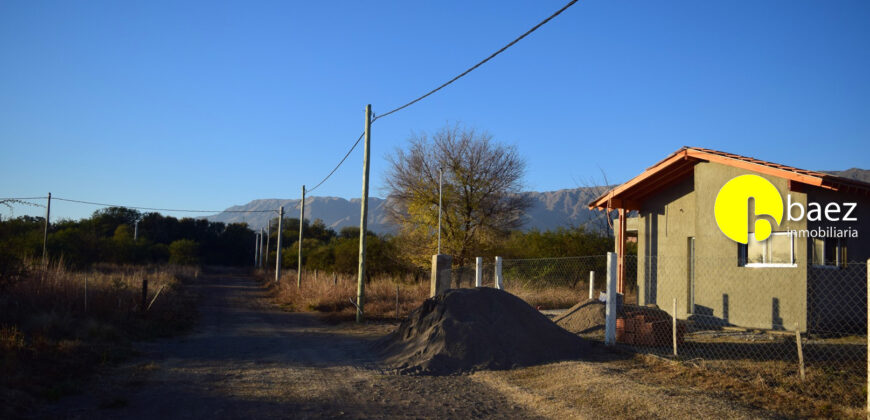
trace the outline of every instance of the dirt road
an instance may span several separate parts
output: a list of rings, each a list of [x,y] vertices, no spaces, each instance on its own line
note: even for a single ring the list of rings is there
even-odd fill
[[[388,325],[326,325],[313,314],[287,313],[269,304],[265,290],[251,278],[240,276],[202,276],[198,288],[201,316],[197,329],[189,336],[138,345],[142,355],[138,360],[99,376],[77,396],[66,398],[41,415],[57,418],[138,418],[146,419],[201,418],[523,418],[636,417],[759,417],[760,413],[726,404],[690,391],[673,392],[642,387],[594,362],[575,362],[551,365],[555,379],[581,375],[580,383],[589,383],[587,389],[574,387],[567,396],[552,391],[553,386],[529,387],[530,381],[546,381],[548,365],[505,372],[484,372],[471,375],[437,377],[396,375],[381,370],[367,345],[391,329]],[[626,391],[634,393],[624,403],[617,397]],[[668,397],[677,405],[668,406]]]

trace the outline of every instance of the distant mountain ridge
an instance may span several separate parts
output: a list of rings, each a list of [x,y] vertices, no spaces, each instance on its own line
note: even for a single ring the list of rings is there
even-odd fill
[[[525,230],[535,229],[544,230],[583,225],[591,219],[600,219],[600,213],[586,209],[587,204],[605,189],[601,187],[581,187],[547,192],[527,192],[521,193],[530,198],[532,205],[523,217]],[[206,217],[207,220],[228,223],[237,223],[244,222],[254,228],[265,227],[269,219],[277,216],[277,208],[284,206],[285,218],[299,218],[301,199],[257,199],[243,205],[232,206],[224,212]],[[315,197],[305,197],[305,219],[310,220],[321,219],[328,227],[337,231],[346,226],[359,226],[360,198],[348,199],[336,197]],[[398,229],[388,220],[385,198],[369,197],[369,206],[368,225],[369,229],[380,234],[387,233],[395,233]],[[261,211],[276,209],[276,213],[237,213],[241,211]]]
[[[870,170],[855,168],[851,168],[843,171],[822,171],[833,175],[856,180],[861,181],[866,183],[870,183]]]
[[[562,227],[584,226],[593,230],[601,230],[605,228],[601,212],[587,209],[588,203],[605,191],[608,187],[594,186],[543,192],[527,192],[521,193],[531,199],[532,205],[523,217],[524,221],[523,230],[550,230]],[[306,211],[305,218],[309,220],[321,219],[328,227],[338,231],[345,226],[359,226],[360,198],[348,199],[336,197],[315,197],[306,197]],[[280,206],[284,206],[286,218],[299,218],[300,199],[257,199],[246,204],[230,207],[226,211],[277,210]],[[387,218],[386,199],[370,196],[368,225],[370,230],[379,233],[395,233],[397,229]],[[207,220],[228,223],[245,222],[253,228],[265,227],[269,219],[276,217],[278,213],[235,213],[224,212],[206,217]],[[834,175],[870,183],[870,170],[852,168],[844,171],[824,171]]]

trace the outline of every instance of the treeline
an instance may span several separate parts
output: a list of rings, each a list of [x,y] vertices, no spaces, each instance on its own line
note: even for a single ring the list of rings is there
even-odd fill
[[[158,213],[144,213],[126,208],[115,207],[98,210],[89,218],[76,221],[62,220],[50,225],[46,252],[53,261],[62,260],[65,265],[80,268],[103,262],[122,264],[141,264],[164,263],[247,266],[253,265],[255,232],[243,223],[227,224],[199,219],[163,216]],[[504,237],[492,239],[490,255],[479,255],[487,258],[498,255],[508,258],[541,258],[588,255],[600,255],[613,250],[613,237],[579,228],[561,228],[553,231],[514,231]],[[342,273],[354,273],[358,270],[359,228],[347,227],[337,232],[319,220],[303,222],[303,265],[305,269]],[[42,255],[44,218],[24,216],[0,222],[0,264],[7,266],[28,257],[35,261]],[[429,270],[407,256],[407,248],[400,237],[367,232],[367,272],[373,275],[388,273],[394,274]],[[299,218],[287,218],[283,220],[282,267],[296,270],[298,263]],[[269,269],[275,266],[278,218],[271,220],[266,265]],[[133,237],[138,220],[138,234]]]
[[[62,261],[67,267],[82,268],[101,262],[124,264],[165,263],[239,265],[251,264],[253,256],[254,234],[245,224],[227,224],[200,219],[167,217],[154,212],[143,214],[138,211],[119,207],[97,210],[91,217],[77,221],[63,220],[50,224],[46,245],[47,255],[52,261]],[[14,264],[26,258],[37,259],[42,255],[45,218],[24,216],[0,222],[0,263],[7,265]],[[138,236],[133,237],[138,219]]]
[[[318,270],[349,274],[357,272],[359,251],[359,227],[345,227],[338,232],[328,227],[319,219],[312,222],[306,219],[303,224],[302,259],[304,270]],[[395,274],[411,271],[415,268],[401,259],[398,250],[400,245],[395,237],[388,235],[378,235],[368,230],[366,238],[366,270],[368,274],[373,275],[388,273]],[[298,263],[299,218],[285,218],[282,224],[283,228],[282,267],[296,270]],[[268,242],[270,247],[266,263],[269,268],[275,267],[277,235],[277,218],[271,221],[271,234]]]
[[[489,258],[499,255],[505,258],[543,258],[597,255],[602,255],[614,250],[614,240],[611,236],[579,228],[561,228],[551,231],[514,231],[505,237],[493,239],[489,254],[479,256]],[[356,273],[358,268],[359,238],[359,228],[347,227],[337,233],[324,225],[322,221],[316,220],[311,224],[307,219],[303,225],[303,267],[307,270],[319,270],[343,273]],[[368,231],[366,254],[367,272],[373,274],[388,273],[392,274],[415,271],[427,272],[430,268],[414,262],[422,260],[417,256],[412,257],[407,254],[409,248],[402,237],[390,235],[377,235]],[[284,219],[284,244],[291,244],[282,251],[282,267],[296,269],[298,264],[298,218]],[[273,231],[269,241],[271,245],[267,265],[274,268],[276,252],[274,248],[277,237],[277,219],[272,220]],[[431,254],[422,259],[427,261],[436,250],[432,249]],[[629,247],[628,253],[633,253],[634,248]]]

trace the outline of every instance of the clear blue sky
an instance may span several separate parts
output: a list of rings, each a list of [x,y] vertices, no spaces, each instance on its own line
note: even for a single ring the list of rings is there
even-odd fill
[[[566,1],[315,2],[5,1],[0,4],[0,197],[43,195],[152,207],[218,209],[260,198],[299,198],[302,184],[314,185],[336,164],[363,129],[365,104],[371,103],[376,114],[398,106],[456,75],[561,7]],[[526,188],[538,191],[577,187],[601,178],[600,166],[612,182],[623,182],[683,145],[708,147],[810,169],[870,168],[870,2],[823,1],[620,2],[583,0],[502,55],[429,99],[376,123],[373,128],[372,194],[381,196],[387,153],[403,145],[412,132],[435,131],[446,123],[460,122],[491,133],[496,140],[516,145],[527,162]],[[361,189],[362,153],[360,148],[316,194],[358,198]],[[52,218],[89,216],[94,207],[53,202]],[[17,207],[15,216],[43,211]]]

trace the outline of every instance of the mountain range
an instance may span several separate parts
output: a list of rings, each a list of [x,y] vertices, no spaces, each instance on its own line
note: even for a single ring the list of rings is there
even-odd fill
[[[594,186],[543,192],[525,192],[521,193],[529,198],[532,204],[523,217],[524,221],[523,230],[547,230],[562,227],[584,226],[594,230],[603,230],[605,226],[600,212],[587,209],[587,204],[608,189],[602,186]],[[280,206],[284,206],[286,218],[299,218],[300,199],[257,199],[243,205],[232,206],[221,213],[206,217],[207,220],[228,223],[244,222],[254,228],[265,227],[269,219],[277,217],[277,213],[265,212],[252,213],[248,211],[277,210]],[[305,218],[309,220],[321,219],[328,227],[338,231],[344,227],[359,225],[360,198],[347,199],[336,197],[306,197]],[[386,200],[378,197],[369,197],[369,206],[368,229],[380,234],[396,232],[396,227],[387,219]],[[830,174],[866,182],[870,182],[870,170],[854,168],[843,171],[825,171]]]
[[[588,210],[585,206],[606,189],[602,187],[581,187],[547,192],[524,192],[520,194],[528,197],[532,204],[523,217],[524,221],[523,228],[544,230],[553,229],[562,226],[596,225],[598,220],[602,220],[599,212]],[[229,223],[245,222],[253,228],[265,227],[269,219],[277,217],[277,213],[249,211],[277,210],[282,205],[285,211],[285,218],[299,218],[301,199],[257,199],[243,205],[232,206],[221,213],[206,217],[208,220]],[[346,226],[359,226],[360,198],[347,199],[336,197],[320,197],[314,196],[305,198],[305,218],[309,220],[321,219],[326,226],[337,231]],[[388,220],[385,198],[369,197],[368,229],[380,234],[396,232],[396,227]]]

